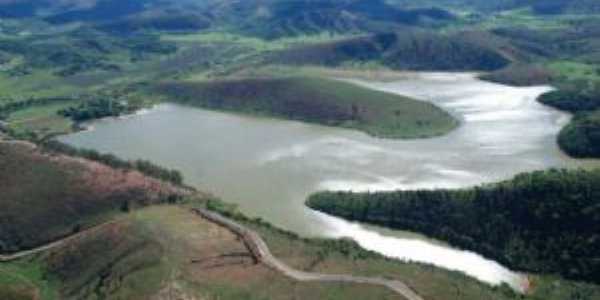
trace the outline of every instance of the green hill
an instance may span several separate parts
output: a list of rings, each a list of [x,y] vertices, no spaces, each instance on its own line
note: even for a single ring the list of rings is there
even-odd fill
[[[277,52],[266,59],[270,61],[284,64],[338,66],[345,63],[364,62],[376,62],[389,68],[400,70],[434,70],[439,71],[496,70],[506,66],[511,62],[503,54],[493,49],[468,39],[463,35],[446,35],[422,31],[406,30],[401,32],[380,34],[294,48]]]
[[[337,126],[361,130],[373,135],[388,138],[417,138],[445,134],[457,126],[457,121],[448,114],[432,104],[392,94],[372,90],[350,83],[324,78],[292,77],[288,78],[235,79],[200,82],[166,82],[158,85],[155,89],[170,101],[212,109],[232,111],[291,119],[332,126]]]

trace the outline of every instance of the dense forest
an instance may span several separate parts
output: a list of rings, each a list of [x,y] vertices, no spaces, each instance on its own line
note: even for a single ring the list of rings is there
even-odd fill
[[[581,158],[593,158],[600,157],[600,91],[596,88],[591,89],[568,89],[555,91],[544,94],[538,99],[541,103],[576,114],[571,122],[564,128],[561,131],[558,138],[558,143],[562,150],[571,156]]]
[[[600,108],[600,90],[559,90],[547,93],[541,96],[538,100],[542,103],[556,108],[562,110],[574,113],[586,111],[591,111]]]
[[[561,130],[558,140],[560,147],[571,156],[582,158],[595,158],[600,157],[600,111],[597,111],[589,113],[580,113],[575,116],[571,123]]]
[[[58,112],[58,114],[71,119],[74,121],[79,122],[108,117],[116,117],[131,112],[131,110],[127,104],[127,103],[107,98],[92,98],[74,107],[69,107]]]
[[[448,242],[459,247],[479,252],[512,268],[537,273],[554,273],[570,278],[600,283],[600,193],[600,170],[591,171],[581,170],[548,170],[519,175],[512,180],[493,185],[460,190],[403,191],[370,193],[326,192],[315,194],[308,200],[307,205],[314,209],[351,220],[366,222],[398,229],[417,231]]]

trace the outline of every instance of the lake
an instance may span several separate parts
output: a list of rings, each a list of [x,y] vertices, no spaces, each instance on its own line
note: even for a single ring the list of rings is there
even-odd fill
[[[259,217],[280,227],[307,236],[330,237],[352,237],[363,247],[391,257],[432,264],[452,270],[458,270],[491,284],[506,282],[519,289],[524,277],[472,252],[459,250],[415,234],[352,223],[312,211],[303,204],[308,195],[318,190],[344,190],[365,191],[445,187],[458,188],[507,179],[520,172],[557,167],[576,167],[583,163],[568,158],[560,152],[555,142],[557,133],[569,120],[569,115],[541,105],[534,99],[551,88],[545,86],[518,88],[479,81],[474,74],[414,73],[394,81],[381,82],[351,81],[371,88],[409,96],[435,103],[461,120],[461,126],[446,136],[419,140],[390,140],[374,138],[357,131],[308,124],[297,122],[224,113],[170,104],[162,104],[150,110],[128,117],[100,120],[90,124],[93,129],[61,137],[61,141],[77,146],[112,153],[128,159],[148,159],[164,166],[181,170],[188,184],[217,195],[229,202],[236,203],[245,214]]]

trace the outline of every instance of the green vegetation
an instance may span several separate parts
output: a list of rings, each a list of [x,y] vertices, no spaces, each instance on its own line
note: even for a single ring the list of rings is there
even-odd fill
[[[581,113],[575,116],[571,123],[566,126],[559,134],[558,142],[560,146],[565,152],[574,157],[583,158],[596,158],[600,157],[600,110],[596,110],[595,112],[587,113]]]
[[[358,129],[376,136],[391,138],[405,138],[426,137],[444,134],[456,127],[457,123],[451,116],[432,104],[382,92],[375,91],[342,81],[320,78],[291,77],[286,78],[239,79],[202,82],[168,82],[158,85],[157,90],[166,96],[168,100],[213,109],[226,110],[300,120],[314,123]]]
[[[586,85],[577,89],[573,87],[568,87],[564,89],[547,93],[541,96],[538,100],[542,103],[563,110],[575,113],[575,116],[567,126],[561,130],[558,139],[558,143],[562,150],[571,156],[579,158],[596,158],[600,157],[600,93],[597,86],[594,83],[591,89]]]
[[[70,156],[84,158],[93,161],[98,162],[116,169],[128,170],[133,170],[138,171],[143,174],[163,181],[172,183],[176,185],[183,185],[183,176],[179,171],[167,169],[156,165],[149,161],[143,160],[127,161],[119,158],[112,154],[103,154],[94,150],[86,149],[78,149],[55,140],[47,140],[42,145],[44,150],[60,154],[64,154]]]
[[[600,81],[600,65],[585,63],[581,62],[567,61],[554,61],[548,64],[548,68],[557,74],[558,80],[563,81],[582,81],[586,82],[595,81]]]
[[[69,1],[21,0],[0,2],[0,130],[14,137],[42,141],[56,134],[70,132],[73,122],[128,113],[156,99],[155,90],[165,99],[208,108],[286,118],[362,130],[372,135],[395,138],[427,137],[446,133],[457,125],[455,119],[430,104],[365,89],[335,80],[299,77],[297,71],[284,78],[239,79],[239,74],[248,74],[285,64],[288,70],[306,66],[408,70],[474,70],[495,71],[483,78],[516,85],[551,84],[561,89],[541,97],[543,103],[578,114],[560,134],[559,144],[568,154],[579,157],[600,157],[600,119],[595,91],[600,81],[600,18],[592,13],[600,11],[597,0],[498,1],[476,0],[350,0],[302,1],[258,0],[236,1],[75,0]],[[161,184],[139,175],[136,171],[180,185],[183,180],[178,172],[158,167],[147,161],[123,161],[114,156],[48,142],[45,155],[22,145],[0,145],[0,252],[12,252],[42,244],[121,216],[119,226],[88,237],[71,247],[10,264],[0,264],[0,299],[148,298],[168,291],[170,296],[230,299],[278,298],[385,299],[395,296],[374,287],[295,283],[259,268],[229,276],[187,268],[194,256],[181,256],[181,252],[201,253],[184,245],[207,242],[191,239],[189,232],[201,232],[206,227],[185,227],[182,221],[164,220],[172,213],[162,208],[140,212],[134,209],[149,204],[179,200],[170,190],[155,190]],[[597,222],[596,205],[585,206],[596,192],[591,181],[598,178],[595,172],[549,174],[522,176],[512,183],[466,191],[398,193],[402,197],[414,197],[415,211],[431,210],[400,225],[415,229],[426,228],[430,233],[482,252],[512,266],[528,270],[558,273],[574,278],[597,277],[597,258],[587,253],[586,243],[597,246]],[[462,275],[430,267],[391,261],[360,249],[352,242],[304,240],[252,221],[245,220],[263,234],[278,256],[301,269],[396,277],[407,281],[428,299],[519,299],[505,287],[492,289]],[[600,299],[597,286],[545,277],[535,277],[531,299]],[[389,205],[397,193],[354,196],[331,194],[332,198],[349,197],[369,216],[376,202]],[[91,159],[116,168],[64,158],[60,153]],[[534,208],[532,220],[545,223],[543,228],[517,216]],[[543,191],[516,204],[507,202],[539,189]],[[393,209],[374,216],[373,222],[398,224],[383,217]],[[586,194],[563,187],[565,181],[577,187],[587,185]],[[187,234],[174,240],[175,227],[187,228]],[[573,221],[590,222],[589,228],[571,228]],[[439,206],[429,207],[440,195],[447,198]],[[362,200],[376,196],[383,198],[367,204]],[[477,231],[479,227],[489,229],[489,237]],[[180,220],[190,221],[188,215],[175,213]],[[437,216],[443,226],[430,226]],[[490,209],[481,209],[481,203],[489,203]],[[203,272],[212,276],[194,277]]]
[[[365,250],[349,240],[321,240],[300,238],[294,234],[277,229],[259,220],[251,220],[240,214],[232,207],[216,200],[188,199],[178,205],[155,206],[134,210],[123,210],[122,202],[103,218],[98,217],[105,209],[96,205],[96,197],[105,194],[107,198],[101,201],[119,203],[118,185],[106,181],[107,176],[117,182],[129,181],[118,177],[119,172],[99,177],[98,173],[87,174],[78,161],[59,160],[57,156],[38,156],[25,145],[2,143],[0,149],[7,157],[10,174],[17,174],[14,184],[10,181],[9,197],[16,189],[18,201],[0,203],[3,213],[19,223],[0,223],[0,230],[26,231],[33,224],[53,220],[68,218],[84,204],[94,211],[93,215],[80,214],[72,233],[81,232],[82,236],[60,247],[10,263],[0,263],[0,272],[7,270],[12,276],[0,276],[0,294],[21,299],[89,299],[106,298],[145,299],[167,295],[182,297],[212,297],[222,299],[323,299],[347,299],[354,296],[363,299],[397,299],[397,295],[381,287],[327,283],[297,283],[253,261],[244,245],[230,232],[195,215],[188,210],[189,206],[204,205],[234,218],[257,230],[265,239],[274,253],[288,264],[303,270],[328,273],[344,273],[369,276],[381,276],[403,280],[427,299],[516,299],[549,300],[570,298],[592,300],[600,294],[600,288],[594,285],[572,282],[550,277],[532,277],[533,289],[527,297],[518,295],[506,287],[490,287],[460,273],[447,271],[424,265],[395,261]],[[60,198],[43,186],[56,183],[55,178],[71,178],[73,184],[59,185]],[[77,177],[84,182],[91,178],[106,184],[91,191],[83,184],[77,182]],[[92,219],[112,220],[91,231],[85,231]],[[65,203],[65,198],[78,194],[78,202]],[[134,189],[141,193],[152,186],[145,185]],[[32,208],[46,213],[32,216]],[[144,203],[155,203],[147,195]],[[60,214],[60,218],[49,217],[51,213]],[[22,220],[31,218],[31,223],[25,225]],[[77,168],[71,177],[64,175]],[[21,206],[13,204],[21,201],[28,202]],[[131,202],[135,206],[142,204]]]
[[[29,281],[40,290],[48,290],[38,299],[147,299],[155,297],[178,297],[183,298],[208,297],[212,299],[344,299],[355,296],[365,299],[398,299],[397,295],[381,287],[330,283],[298,283],[284,277],[272,270],[254,262],[245,245],[230,232],[195,215],[184,206],[154,206],[120,216],[111,223],[92,231],[60,248],[50,250],[45,253],[8,264],[0,264],[0,268],[12,269],[15,274],[22,274],[23,280]],[[0,283],[0,293],[7,290]]]
[[[529,277],[531,288],[526,295],[517,294],[507,286],[490,287],[459,272],[454,272],[437,268],[427,265],[403,262],[383,257],[379,254],[365,250],[349,239],[334,240],[302,238],[293,233],[276,228],[259,219],[250,219],[242,214],[233,206],[214,199],[207,202],[207,207],[224,215],[232,218],[256,230],[266,242],[274,255],[294,268],[311,272],[352,274],[362,276],[382,276],[386,278],[395,278],[405,282],[426,299],[463,300],[497,299],[502,300],[514,299],[545,300],[556,300],[571,299],[592,300],[600,295],[600,286],[596,285],[564,280],[558,277],[533,275]]]
[[[550,92],[543,95],[537,100],[542,103],[554,107],[558,109],[574,113],[592,111],[600,108],[600,92],[585,90],[559,90]]]
[[[267,57],[268,60],[284,64],[303,65],[339,66],[351,62],[377,62],[392,69],[401,70],[431,70],[440,71],[483,70],[487,71],[499,69],[508,65],[510,61],[500,52],[486,46],[482,43],[468,39],[464,34],[445,35],[422,31],[404,31],[400,32],[378,34],[312,45],[297,47],[277,52]]]
[[[56,282],[46,277],[44,271],[40,265],[34,262],[24,260],[20,261],[0,264],[0,298],[11,300],[34,300],[38,299],[51,300],[59,300]]]
[[[126,113],[131,112],[126,103],[124,103],[110,99],[100,98],[102,99],[93,99],[80,104],[76,107],[69,107],[58,111],[58,114],[77,122],[85,121],[107,117],[116,117]]]
[[[356,194],[340,192],[321,193],[311,196],[307,203],[311,208],[345,218],[394,228],[417,231],[449,242],[457,246],[476,251],[516,269],[537,273],[559,274],[566,277],[598,283],[600,276],[599,254],[595,249],[599,248],[600,192],[600,171],[567,171],[551,170],[519,175],[512,180],[493,185],[461,190],[405,191]]]
[[[149,204],[169,201],[178,193],[171,187],[135,174],[111,169],[105,166],[60,156],[49,156],[42,153],[33,146],[25,143],[0,143],[0,186],[2,186],[2,197],[0,197],[0,253],[9,253],[36,247],[105,221],[111,215],[122,211],[124,207],[131,209]]]
[[[58,111],[65,108],[74,103],[74,99],[60,98],[30,98],[26,100],[18,100],[6,99],[0,100],[0,121],[5,120],[8,124],[4,130],[10,132],[12,136],[31,138],[36,138],[52,134],[70,132],[72,125],[70,121],[57,115]]]

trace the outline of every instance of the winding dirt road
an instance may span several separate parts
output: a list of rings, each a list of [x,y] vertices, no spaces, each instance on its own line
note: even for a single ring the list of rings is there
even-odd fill
[[[420,296],[404,283],[400,281],[374,277],[366,277],[338,274],[327,274],[306,272],[294,269],[275,257],[270,251],[267,245],[259,234],[232,220],[213,212],[204,209],[194,208],[192,212],[209,221],[226,228],[242,239],[245,244],[257,261],[297,281],[306,282],[316,281],[321,282],[339,282],[377,285],[386,287],[398,293],[408,300],[425,300]],[[0,255],[0,263],[14,261],[32,255],[44,252],[64,245],[69,242],[99,230],[108,225],[117,221],[111,221],[95,227],[85,230],[73,235],[34,249],[23,251],[8,255]]]
[[[274,269],[295,280],[306,282],[312,281],[329,282],[342,282],[362,284],[368,284],[384,286],[398,293],[408,300],[425,300],[420,296],[404,283],[400,281],[374,277],[364,277],[340,274],[333,274],[311,273],[298,270],[292,268],[272,255],[267,245],[261,237],[255,232],[232,220],[210,211],[203,209],[193,208],[193,212],[210,221],[226,228],[230,230],[241,238],[258,261],[273,269]]]

